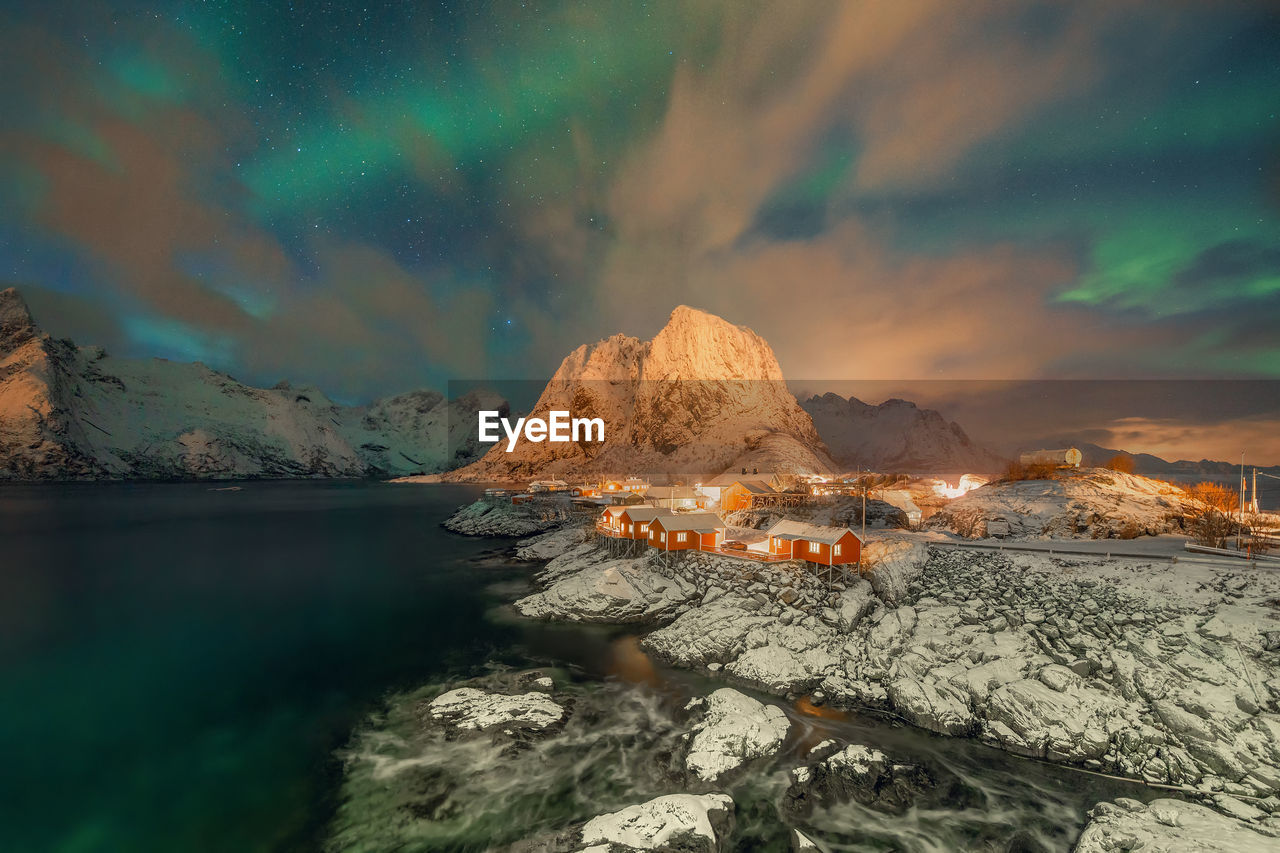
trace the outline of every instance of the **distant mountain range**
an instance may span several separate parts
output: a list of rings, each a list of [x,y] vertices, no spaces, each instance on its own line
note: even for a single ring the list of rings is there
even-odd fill
[[[37,326],[15,288],[0,291],[0,480],[303,477],[377,477],[443,472],[446,479],[464,481],[515,481],[542,476],[585,477],[607,474],[703,476],[738,470],[808,474],[863,470],[939,475],[1000,473],[1009,458],[978,443],[936,411],[897,398],[875,405],[829,393],[799,402],[787,388],[774,352],[756,332],[687,306],[676,307],[664,328],[649,342],[619,334],[576,349],[565,358],[530,413],[539,417],[558,409],[606,421],[605,443],[522,443],[512,451],[478,442],[476,411],[493,408],[507,416],[508,405],[497,395],[477,391],[452,401],[435,391],[414,391],[360,406],[340,405],[312,386],[251,387],[201,364],[112,358],[101,349],[52,338]],[[1230,462],[1169,460],[1072,441],[1068,435],[1037,443],[1039,447],[1076,445],[1084,452],[1086,466],[1101,466],[1121,452],[1133,459],[1136,473],[1166,479],[1235,481],[1239,469]]]
[[[1047,447],[1062,447],[1073,446],[1081,450],[1084,458],[1083,465],[1087,467],[1103,467],[1118,455],[1128,457],[1133,461],[1135,472],[1144,476],[1181,482],[1218,481],[1237,482],[1240,472],[1239,463],[1203,459],[1198,461],[1184,460],[1170,461],[1148,453],[1133,453],[1086,442],[1072,441],[1068,438],[1058,437],[1047,440],[1038,446]],[[1245,464],[1246,477],[1251,477],[1254,466],[1260,471],[1280,476],[1280,466],[1256,466]]]
[[[113,358],[98,347],[79,347],[69,340],[56,340],[37,327],[16,289],[0,290],[0,479],[44,480],[149,478],[364,477],[441,471],[474,460],[480,453],[475,430],[477,408],[507,408],[501,399],[476,393],[451,402],[435,391],[415,391],[357,407],[336,404],[317,388],[283,383],[269,389],[254,388],[198,363]]]
[[[932,474],[997,473],[1007,465],[1007,458],[971,440],[959,424],[947,421],[937,410],[919,408],[915,403],[898,399],[890,399],[878,405],[868,404],[854,397],[845,398],[830,393],[810,398],[800,404],[812,417],[819,434],[837,463],[845,470],[861,469],[883,472]]]

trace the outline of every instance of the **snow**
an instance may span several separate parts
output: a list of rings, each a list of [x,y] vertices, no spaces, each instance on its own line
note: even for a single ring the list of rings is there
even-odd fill
[[[1198,506],[1183,489],[1168,483],[1106,469],[1081,469],[1061,473],[1051,479],[991,483],[973,490],[946,505],[928,520],[929,527],[948,529],[968,538],[986,537],[988,522],[1006,522],[1012,539],[1044,537],[1067,538],[1132,538],[1181,530],[1181,517]]]
[[[1101,802],[1091,810],[1091,817],[1075,847],[1076,853],[1109,853],[1120,850],[1178,851],[1182,853],[1272,853],[1280,848],[1280,819],[1272,818],[1265,821],[1266,826],[1249,824],[1201,805],[1170,799],[1157,799],[1145,805],[1135,800],[1122,798],[1113,802]]]
[[[652,850],[681,841],[695,846],[679,846],[681,850],[718,850],[719,842],[712,818],[732,814],[733,802],[729,796],[722,794],[673,794],[659,797],[644,803],[630,806],[612,814],[601,815],[587,822],[582,831],[582,841],[586,844],[618,845],[631,850]]]
[[[731,688],[721,688],[702,700],[705,710],[702,720],[694,726],[690,750],[685,760],[687,768],[704,781],[713,782],[750,760],[771,756],[778,751],[791,725],[783,711],[775,705],[766,705]]]

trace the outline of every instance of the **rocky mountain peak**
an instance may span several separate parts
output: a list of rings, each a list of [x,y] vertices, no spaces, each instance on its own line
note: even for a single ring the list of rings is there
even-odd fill
[[[0,290],[0,353],[7,354],[38,335],[39,331],[35,325],[27,306],[15,286]]]
[[[713,314],[682,305],[673,310],[667,323],[649,343],[643,378],[650,380],[756,380],[783,381],[781,369],[769,344],[751,329],[733,324]]]

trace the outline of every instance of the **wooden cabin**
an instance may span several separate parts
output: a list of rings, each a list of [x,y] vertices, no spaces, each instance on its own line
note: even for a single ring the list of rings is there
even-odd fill
[[[723,539],[726,526],[719,516],[713,513],[688,513],[657,516],[649,523],[648,538],[649,545],[663,551],[706,550],[715,550]]]
[[[730,512],[754,508],[763,504],[766,499],[779,494],[772,486],[761,480],[737,480],[731,485],[721,490],[720,507],[723,512]]]
[[[673,486],[651,486],[645,495],[646,501],[651,505],[657,507],[664,507],[671,510],[705,508],[706,503],[699,504],[700,497],[692,487],[681,485]]]
[[[651,523],[658,518],[673,515],[671,511],[665,508],[636,505],[638,506],[613,507],[609,509],[622,509],[616,516],[619,528],[618,537],[635,540],[647,540]]]
[[[570,490],[570,495],[575,498],[582,497],[582,498],[597,497],[600,495],[600,488],[590,485],[575,485]]]
[[[834,527],[781,519],[766,531],[771,555],[831,566],[855,564],[860,562],[862,542],[858,534],[848,527]]]

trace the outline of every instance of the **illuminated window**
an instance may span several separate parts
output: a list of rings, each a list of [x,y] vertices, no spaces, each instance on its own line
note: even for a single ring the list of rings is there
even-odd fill
[[[634,524],[628,524],[628,533],[634,533]]]
[[[647,532],[649,527],[648,523],[642,523],[640,528],[642,533]]]
[[[820,552],[820,544],[813,542],[808,542],[808,551],[811,553],[816,553]]]
[[[660,541],[664,543],[666,542],[666,533],[664,532],[660,534]]]
[[[676,542],[686,542],[686,533],[682,532],[677,533]]]
[[[841,553],[841,545],[836,543],[833,547],[833,555],[838,557]]]

